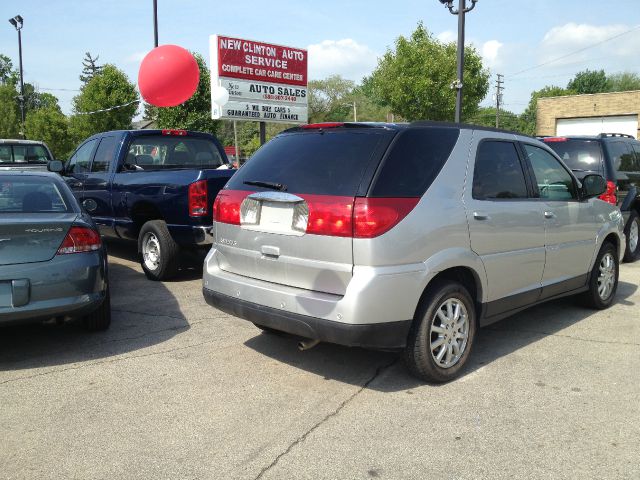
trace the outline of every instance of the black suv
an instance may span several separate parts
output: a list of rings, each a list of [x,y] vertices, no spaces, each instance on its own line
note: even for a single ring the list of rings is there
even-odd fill
[[[629,262],[637,260],[640,256],[640,244],[639,240],[640,220],[640,142],[630,135],[614,133],[604,133],[595,136],[546,137],[541,139],[558,154],[562,159],[576,174],[580,180],[588,174],[595,173],[602,175],[607,181],[607,191],[599,197],[605,201],[620,207],[625,220],[625,231],[627,242],[624,259]]]

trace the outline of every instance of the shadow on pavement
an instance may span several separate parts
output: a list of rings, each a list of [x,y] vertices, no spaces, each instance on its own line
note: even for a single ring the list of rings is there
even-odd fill
[[[71,323],[63,325],[38,324],[26,325],[17,325],[0,329],[0,371],[8,371],[68,364],[103,359],[132,352],[165,342],[180,333],[189,329],[189,324],[182,314],[178,303],[171,292],[160,282],[149,281],[141,272],[122,264],[110,263],[109,270],[111,294],[112,320],[110,328],[104,332],[91,333],[84,331],[80,323]]]
[[[425,385],[425,383],[413,378],[404,367],[400,354],[345,347],[331,344],[320,344],[311,350],[300,352],[297,348],[297,337],[284,334],[262,333],[248,340],[245,345],[264,355],[293,366],[329,379],[360,386],[372,378],[377,369],[393,364],[393,373],[381,376],[368,385],[369,389],[386,392],[405,390]],[[462,377],[498,359],[571,326],[595,314],[596,311],[581,306],[578,298],[568,297],[536,306],[480,330],[468,363],[462,373]],[[629,306],[635,304],[628,300],[638,289],[637,285],[620,281],[615,303]]]
[[[177,276],[166,282],[177,282],[194,280],[202,278],[203,262],[207,251],[203,250],[198,252],[183,252],[181,255],[179,272]],[[136,242],[110,239],[104,239],[106,244],[109,256],[113,256],[139,264],[140,260],[137,250]]]

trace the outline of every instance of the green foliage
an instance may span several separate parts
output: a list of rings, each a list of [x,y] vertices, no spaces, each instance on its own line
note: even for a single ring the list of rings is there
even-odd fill
[[[87,84],[82,87],[80,94],[73,98],[74,115],[70,120],[70,133],[76,143],[93,134],[105,131],[123,129],[130,129],[132,120],[136,112],[138,104],[136,103],[109,111],[89,114],[82,114],[82,112],[93,112],[132,102],[139,98],[134,85],[121,70],[112,65],[107,64],[102,71],[94,76]]]
[[[16,98],[17,94],[14,85],[9,84],[0,85],[0,138],[16,138],[19,136],[20,128],[20,119],[17,107]]]
[[[66,117],[60,110],[57,104],[53,106],[50,105],[30,112],[26,115],[25,128],[26,134],[28,139],[39,140],[44,141],[52,151],[56,159],[66,159],[71,152],[74,145],[69,136],[68,129],[68,121]]]
[[[14,68],[11,59],[7,56],[3,54],[0,54],[0,85],[16,85],[19,80],[19,74]]]
[[[608,83],[609,91],[614,92],[629,91],[636,90],[640,90],[640,77],[637,73],[627,72],[613,74],[608,77]]]
[[[565,89],[561,87],[553,86],[547,86],[539,90],[532,92],[531,99],[528,106],[521,116],[521,120],[520,131],[525,134],[534,136],[536,134],[537,120],[537,103],[539,98],[569,95],[575,95],[575,91]]]
[[[456,42],[444,43],[437,40],[419,23],[416,29],[408,39],[401,35],[395,42],[395,50],[388,50],[380,60],[376,69],[364,82],[364,90],[381,105],[387,106],[395,113],[409,120],[452,120],[455,109],[455,90],[450,88],[452,81],[456,79]],[[489,72],[483,68],[481,57],[472,46],[465,49],[464,84],[462,113],[464,118],[468,118],[477,112],[479,103],[486,95],[489,85]]]
[[[198,64],[200,72],[200,78],[198,88],[192,97],[183,104],[173,107],[161,107],[157,108],[157,123],[159,128],[175,128],[215,133],[218,127],[219,122],[211,119],[211,103],[210,74],[204,59],[200,54],[194,53],[194,56]],[[153,115],[154,107],[149,109],[145,109],[149,115]]]
[[[309,118],[309,123],[313,123],[331,121],[341,121],[345,120],[351,108],[348,103],[356,84],[353,81],[345,79],[338,75],[334,75],[322,80],[313,80],[309,82],[308,87],[309,96],[308,100]]]
[[[496,127],[496,107],[483,107],[478,110],[478,112],[468,119],[468,123],[490,127]],[[501,110],[500,113],[499,124],[499,128],[512,131],[519,132],[522,125],[521,122],[520,116],[509,111],[505,110]]]
[[[609,91],[609,85],[607,76],[604,70],[592,71],[588,70],[578,72],[572,80],[567,84],[567,89],[575,92],[578,94],[591,94]]]

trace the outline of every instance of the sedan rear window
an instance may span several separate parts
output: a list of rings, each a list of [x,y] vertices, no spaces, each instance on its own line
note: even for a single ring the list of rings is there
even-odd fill
[[[208,169],[220,167],[224,163],[223,158],[214,142],[205,138],[165,136],[161,135],[149,135],[135,138],[131,144],[126,159],[126,164],[138,170],[157,170],[183,168],[199,168]]]
[[[72,211],[68,202],[56,183],[45,177],[39,177],[29,178],[14,176],[0,176],[0,213],[66,213]]]

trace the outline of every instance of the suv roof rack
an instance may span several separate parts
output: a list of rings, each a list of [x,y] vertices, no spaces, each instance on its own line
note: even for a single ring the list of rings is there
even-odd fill
[[[597,136],[600,138],[613,137],[619,137],[630,138],[635,139],[635,137],[631,135],[627,134],[619,133],[601,133]]]

